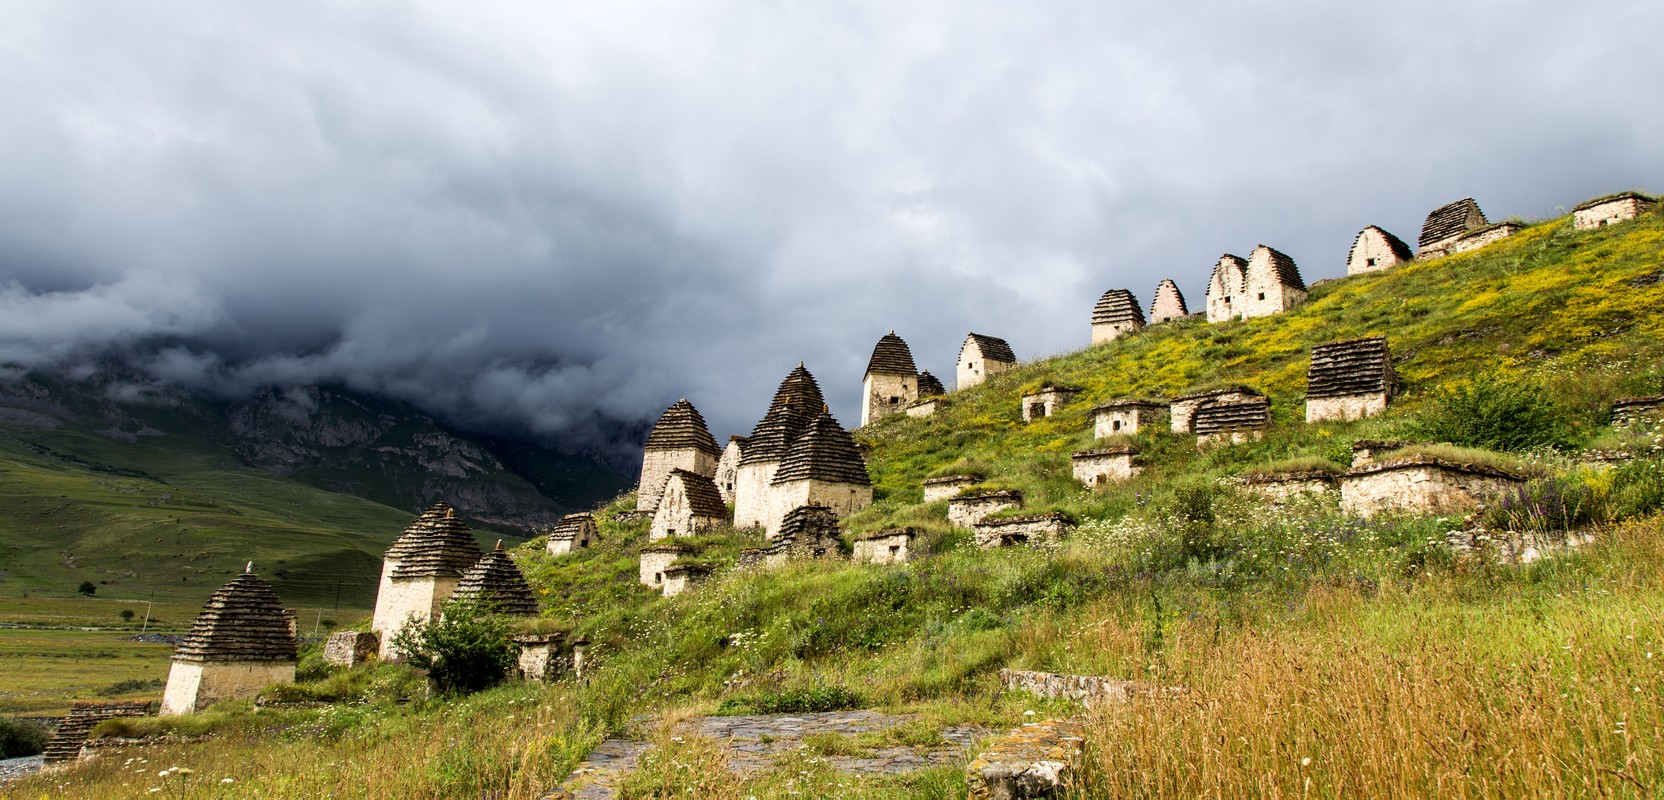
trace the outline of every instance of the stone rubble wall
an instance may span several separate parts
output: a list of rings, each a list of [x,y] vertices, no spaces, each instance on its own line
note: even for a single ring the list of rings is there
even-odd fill
[[[1195,413],[1202,405],[1212,403],[1237,403],[1252,400],[1260,396],[1248,392],[1237,390],[1219,392],[1176,399],[1169,405],[1170,429],[1172,433],[1195,434],[1194,421]]]
[[[1308,397],[1306,401],[1306,419],[1308,423],[1327,421],[1353,421],[1380,414],[1386,410],[1389,401],[1388,392],[1376,392],[1374,393],[1318,398]]]
[[[718,457],[694,448],[667,450],[648,450],[643,452],[643,465],[639,482],[636,510],[650,513],[657,509],[659,499],[671,472],[676,469],[682,469],[709,477],[716,475]]]
[[[1073,477],[1089,488],[1099,487],[1111,482],[1121,482],[1136,476],[1140,471],[1135,453],[1115,453],[1072,458]]]
[[[823,506],[832,510],[835,516],[840,519],[871,506],[873,498],[873,487],[869,485],[859,485],[812,479],[786,482],[772,486],[769,516],[765,526],[765,535],[772,540],[779,534],[781,524],[793,510],[806,506]]]
[[[1062,699],[1081,703],[1085,708],[1090,709],[1121,704],[1141,694],[1152,694],[1156,691],[1150,686],[1136,682],[1100,676],[1083,676],[1021,670],[1001,669],[999,675],[1002,687],[1007,691],[1025,691],[1045,699]]]
[[[923,483],[923,501],[927,503],[953,498],[965,489],[980,483],[980,478],[973,476],[959,476],[959,479],[951,481],[943,480],[928,480]]]
[[[907,376],[875,374],[868,373],[863,382],[863,395],[866,399],[862,412],[860,426],[865,426],[884,417],[904,412],[908,405],[918,399],[917,376]]]
[[[933,415],[942,406],[943,401],[937,398],[929,398],[908,406],[904,412],[910,417],[925,417]]]
[[[948,505],[948,520],[951,525],[962,528],[969,528],[981,522],[990,515],[1002,511],[1022,508],[1022,496],[1017,493],[1002,493],[993,495],[977,495],[950,499]]]
[[[642,585],[654,588],[662,587],[664,580],[664,572],[678,559],[685,555],[687,551],[679,550],[650,550],[641,552],[639,562],[639,581]]]
[[[1494,224],[1485,228],[1464,235],[1449,246],[1449,253],[1462,253],[1479,249],[1511,236],[1522,230],[1522,226],[1512,223],[1504,222]]]
[[[992,740],[965,768],[969,800],[1016,800],[1020,798],[1050,798],[1067,796],[1074,785],[1084,751],[1083,727],[1080,719],[1066,720],[1049,719],[1039,722],[1026,724]]]
[[[1040,406],[1040,417],[1049,417],[1056,413],[1074,397],[1077,392],[1070,390],[1046,390],[1021,396],[1021,411],[1024,422],[1031,422],[1035,420],[1035,406]]]
[[[910,560],[913,534],[898,533],[890,536],[875,536],[854,542],[852,560],[859,563],[883,564],[904,563]]]
[[[1140,404],[1108,408],[1099,408],[1094,411],[1094,436],[1098,439],[1120,434],[1135,435],[1146,428],[1158,428],[1168,422],[1169,413],[1167,407]]]
[[[178,715],[194,713],[218,701],[253,697],[268,685],[295,682],[295,661],[275,662],[270,661],[248,662],[189,662],[175,660],[172,664],[160,711],[161,715]]]
[[[735,492],[737,486],[739,463],[743,453],[743,444],[739,441],[731,440],[727,445],[718,463],[717,469],[713,479],[716,484],[724,502],[730,505],[735,504]]]
[[[322,657],[326,663],[349,668],[363,663],[380,651],[379,637],[374,632],[349,630],[333,633],[326,642]]]
[[[1625,196],[1594,205],[1575,209],[1573,215],[1574,230],[1588,230],[1635,219],[1655,207],[1656,203],[1646,201],[1639,197]]]
[[[1346,514],[1366,518],[1387,510],[1398,510],[1429,514],[1463,513],[1520,485],[1521,481],[1473,472],[1450,464],[1411,462],[1363,472],[1355,471],[1341,477],[1341,510]]]
[[[1336,482],[1335,477],[1328,475],[1299,476],[1279,477],[1275,479],[1264,479],[1244,480],[1240,482],[1244,490],[1260,497],[1274,504],[1282,504],[1298,498],[1319,495],[1334,490]]]
[[[1059,513],[983,520],[973,526],[973,538],[978,548],[993,549],[1020,542],[1025,546],[1062,539],[1070,526],[1069,519]]]

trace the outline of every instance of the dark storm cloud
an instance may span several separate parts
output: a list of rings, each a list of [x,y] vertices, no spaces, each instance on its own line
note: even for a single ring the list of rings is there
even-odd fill
[[[165,338],[148,365],[156,376],[233,394],[254,385],[335,382],[399,396],[464,423],[522,425],[582,446],[685,395],[706,412],[719,436],[748,429],[789,367],[807,360],[845,423],[856,421],[859,374],[875,338],[894,327],[924,366],[947,378],[965,330],[1003,335],[1027,358],[1084,344],[1088,309],[1104,288],[1130,287],[1145,305],[1158,279],[1173,276],[1196,305],[1216,256],[1268,243],[1295,256],[1309,281],[1340,274],[1352,234],[1373,222],[1412,240],[1427,209],[1472,194],[1493,218],[1547,215],[1598,192],[1660,184],[1663,112],[1650,83],[1664,71],[1664,8],[1644,3],[1298,4],[1115,8],[1106,3],[735,3],[629,4],[11,4],[0,27],[0,363],[22,368]]]

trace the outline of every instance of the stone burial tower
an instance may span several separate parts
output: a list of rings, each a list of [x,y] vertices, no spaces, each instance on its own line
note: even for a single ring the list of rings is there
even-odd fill
[[[777,470],[791,445],[806,432],[825,407],[825,401],[815,379],[801,363],[782,381],[768,410],[744,444],[735,477],[734,500],[734,526],[739,529],[768,526],[771,507],[771,487]]]
[[[1016,358],[1009,344],[1001,338],[974,333],[967,334],[957,361],[957,389],[962,390],[981,384],[989,377],[1012,368],[1016,365]]]
[[[766,524],[767,534],[771,539],[779,534],[782,523],[793,510],[805,506],[824,506],[839,518],[871,506],[874,491],[864,461],[852,437],[830,414],[823,411],[804,434],[793,442],[785,454],[771,482],[771,511]]]
[[[202,609],[188,634],[176,645],[160,712],[165,715],[192,714],[217,701],[252,697],[269,684],[294,682],[298,643],[291,627],[291,618],[270,586],[253,574],[251,561],[243,573],[214,593]]]
[[[438,502],[421,514],[394,543],[384,555],[383,569],[371,628],[380,635],[381,657],[394,660],[399,655],[392,643],[393,638],[408,624],[424,624],[437,615],[442,605],[454,592],[464,574],[480,560],[481,550],[470,529],[446,502]]]
[[[860,425],[863,427],[883,417],[904,412],[905,408],[919,397],[919,378],[916,366],[908,345],[892,330],[879,340],[872,353],[863,381],[863,395],[865,399]]]
[[[1427,215],[1418,238],[1418,257],[1427,258],[1448,255],[1458,240],[1470,233],[1484,228],[1489,224],[1484,214],[1474,199],[1470,197],[1453,202],[1434,210]]]
[[[1391,364],[1386,337],[1377,336],[1327,343],[1313,348],[1308,374],[1308,386],[1306,398],[1306,422],[1334,420],[1345,421],[1356,420],[1383,412],[1397,391],[1397,379]]]
[[[521,616],[536,616],[538,608],[533,592],[520,570],[498,540],[493,551],[487,553],[461,577],[451,597],[453,601],[475,602],[497,614]]]
[[[1206,320],[1210,323],[1226,322],[1241,315],[1238,309],[1245,290],[1245,271],[1248,263],[1240,257],[1226,252],[1218,260],[1210,277],[1206,297]]]
[[[1164,278],[1157,287],[1152,303],[1149,324],[1153,325],[1176,319],[1183,319],[1189,315],[1185,299],[1174,281]]]
[[[1112,341],[1126,334],[1143,328],[1146,324],[1142,311],[1134,295],[1127,289],[1110,289],[1101,296],[1094,307],[1091,326],[1091,344],[1096,345]]]
[[[673,469],[683,469],[709,477],[715,476],[722,453],[701,414],[684,397],[664,412],[651,432],[644,447],[643,462],[638,484],[637,511],[648,512],[655,511],[665,483]]]
[[[1364,228],[1356,237],[1348,256],[1347,271],[1348,276],[1384,270],[1412,260],[1413,256],[1410,246],[1394,235],[1373,224]]]

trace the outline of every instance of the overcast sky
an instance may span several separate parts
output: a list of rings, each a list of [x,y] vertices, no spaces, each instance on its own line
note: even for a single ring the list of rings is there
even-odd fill
[[[1213,261],[1263,242],[1293,255],[1308,282],[1341,275],[1352,236],[1376,223],[1412,242],[1427,210],[1471,194],[1492,219],[1554,216],[1586,197],[1627,188],[1664,190],[1664,4],[1649,1],[1332,3],[881,2],[163,3],[2,1],[0,12],[0,363],[22,368],[137,344],[170,342],[148,367],[158,377],[221,388],[330,382],[394,394],[459,423],[517,423],[575,446],[596,446],[596,429],[649,417],[684,395],[705,413],[718,437],[750,431],[782,376],[804,359],[846,426],[859,422],[859,380],[874,341],[893,327],[949,386],[959,343],[968,330],[1003,336],[1023,359],[1085,346],[1092,303],[1107,288],[1129,287],[1147,309],[1158,279],[1171,276],[1198,309]]]

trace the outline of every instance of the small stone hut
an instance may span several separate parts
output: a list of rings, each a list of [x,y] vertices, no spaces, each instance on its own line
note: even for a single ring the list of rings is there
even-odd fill
[[[763,419],[758,422],[743,448],[736,474],[733,504],[735,528],[767,527],[773,507],[772,481],[788,450],[810,427],[826,407],[822,394],[813,376],[801,362],[781,383]]]
[[[876,564],[890,564],[905,563],[912,558],[913,544],[918,534],[917,528],[907,528],[889,529],[863,535],[853,541],[853,560],[857,562]]]
[[[1185,299],[1175,282],[1170,279],[1164,279],[1158,284],[1152,303],[1149,324],[1153,325],[1176,319],[1181,319],[1190,316]]]
[[[780,525],[791,510],[804,506],[817,505],[830,508],[839,518],[871,506],[873,490],[864,459],[851,436],[831,415],[823,411],[805,433],[794,442],[784,456],[771,484],[774,505],[766,529],[771,539],[780,533]]]
[[[1472,198],[1464,198],[1434,210],[1426,217],[1418,239],[1418,258],[1425,258],[1441,256],[1454,252],[1452,247],[1458,239],[1489,224],[1483,212]]]
[[[1573,210],[1574,230],[1589,230],[1635,219],[1656,207],[1658,199],[1636,192],[1623,192],[1579,203]]]
[[[1245,386],[1231,386],[1183,395],[1173,399],[1170,405],[1170,428],[1173,433],[1195,434],[1194,417],[1197,409],[1206,404],[1222,402],[1242,402],[1264,397],[1262,393]]]
[[[672,597],[686,592],[709,577],[712,571],[710,567],[698,564],[673,564],[665,569],[662,590],[664,597]]]
[[[926,370],[920,373],[918,383],[918,393],[920,399],[945,395],[946,391],[941,381]]]
[[[1238,316],[1245,319],[1282,313],[1304,302],[1309,293],[1293,259],[1287,255],[1261,243],[1251,254],[1244,269],[1244,289],[1240,300],[1234,304],[1232,310]]]
[[[1094,437],[1100,439],[1118,435],[1136,435],[1142,431],[1168,426],[1170,410],[1168,403],[1154,400],[1130,398],[1117,400],[1097,406],[1092,409],[1094,424]]]
[[[1206,298],[1206,318],[1209,323],[1225,322],[1240,316],[1240,307],[1246,287],[1246,275],[1247,261],[1236,255],[1225,253],[1217,261],[1209,281]]]
[[[1021,396],[1021,411],[1024,422],[1032,422],[1039,419],[1051,416],[1056,413],[1081,391],[1077,387],[1047,385],[1034,392]]]
[[[518,567],[503,548],[500,539],[493,550],[487,553],[461,577],[451,599],[457,601],[477,603],[499,614],[517,616],[536,616],[538,608],[534,593]]]
[[[1368,225],[1356,237],[1349,253],[1347,264],[1347,275],[1356,275],[1385,270],[1413,259],[1413,252],[1409,245],[1388,231],[1373,225]]]
[[[289,618],[272,588],[253,574],[251,562],[243,573],[214,593],[197,617],[190,632],[175,647],[160,713],[167,715],[192,714],[217,701],[252,697],[269,684],[294,682],[298,643],[290,628]]]
[[[1270,427],[1269,399],[1262,396],[1236,401],[1218,401],[1202,405],[1195,412],[1193,425],[1200,446],[1225,441],[1236,443],[1259,437]]]
[[[1397,391],[1397,379],[1392,367],[1385,335],[1326,343],[1313,348],[1308,374],[1308,385],[1306,397],[1306,422],[1357,420],[1382,413]]]
[[[1037,544],[1061,539],[1074,524],[1074,519],[1067,514],[1060,512],[1049,512],[1039,514],[987,519],[975,523],[973,538],[978,547],[984,549]]]
[[[1101,296],[1094,307],[1091,323],[1091,344],[1096,345],[1112,341],[1128,333],[1141,329],[1146,326],[1145,319],[1136,297],[1128,289],[1110,289]]]
[[[1014,490],[998,490],[954,497],[948,500],[948,521],[952,526],[964,528],[971,527],[992,514],[1007,510],[1022,508],[1024,500],[1022,492]]]
[[[671,472],[651,523],[649,534],[650,541],[677,536],[695,536],[707,530],[727,523],[728,513],[716,484],[708,477],[685,470],[678,469]]]
[[[1505,221],[1491,224],[1462,236],[1449,246],[1449,253],[1460,253],[1478,249],[1513,235],[1524,228],[1520,224]]]
[[[1501,495],[1523,484],[1524,480],[1521,476],[1477,464],[1461,464],[1423,455],[1410,455],[1355,467],[1341,475],[1341,510],[1346,514],[1366,518],[1386,510],[1403,510],[1418,513],[1463,513],[1490,499]]]
[[[378,591],[371,629],[380,635],[382,659],[399,658],[391,640],[409,623],[423,624],[439,613],[441,604],[451,596],[464,573],[480,560],[482,552],[471,530],[445,502],[437,502],[417,518],[384,554],[382,576]]]
[[[151,712],[150,701],[73,701],[68,715],[61,720],[40,756],[44,765],[51,765],[78,760],[82,753],[87,737],[96,726],[104,720],[123,717],[147,717]]]
[[[906,407],[920,397],[919,378],[917,368],[907,344],[892,330],[875,345],[863,379],[863,395],[865,399],[860,426],[864,427],[880,418],[903,412]]]
[[[969,334],[962,345],[957,364],[957,389],[962,390],[981,384],[989,377],[1012,368],[1016,365],[1016,358],[1009,344],[1004,339],[973,333]]]
[[[1337,478],[1333,473],[1319,470],[1310,471],[1256,474],[1242,477],[1237,481],[1246,490],[1274,504],[1283,504],[1300,497],[1322,494],[1334,489]]]
[[[640,551],[639,562],[639,581],[642,585],[662,590],[665,579],[665,572],[679,559],[694,552],[692,547],[679,544],[661,543],[642,547]]]
[[[927,370],[920,373],[918,382],[919,390],[919,398],[905,408],[905,413],[910,417],[922,417],[932,415],[944,405],[946,390],[938,379]]]
[[[650,434],[644,447],[643,463],[638,484],[637,511],[652,512],[657,508],[659,497],[672,469],[683,469],[709,477],[715,475],[718,461],[722,455],[701,414],[684,398],[676,402],[663,413]]]
[[[725,504],[734,503],[739,466],[748,437],[733,435],[729,440],[718,463],[714,481]]]
[[[1138,448],[1127,446],[1084,450],[1073,453],[1071,457],[1073,477],[1089,488],[1096,488],[1130,479],[1140,472],[1141,466],[1138,461]]]
[[[975,475],[949,475],[927,479],[922,482],[923,501],[927,503],[952,498],[960,494],[963,490],[981,483],[982,478]]]
[[[838,540],[839,530],[839,514],[833,509],[819,505],[805,505],[792,510],[784,516],[777,539],[779,552],[789,557],[819,558],[838,555],[841,551]]]
[[[591,546],[598,538],[598,528],[592,515],[589,511],[564,515],[549,531],[546,550],[553,555],[561,555]]]

